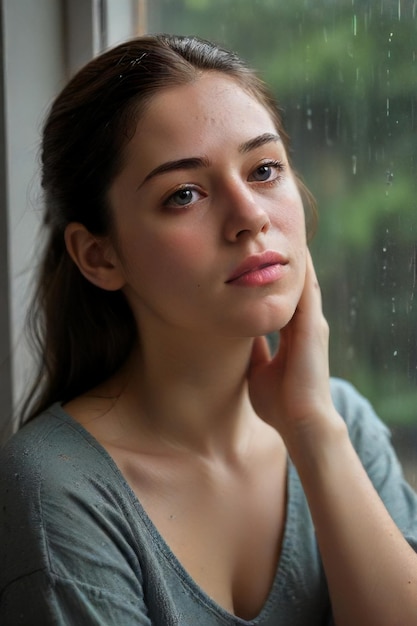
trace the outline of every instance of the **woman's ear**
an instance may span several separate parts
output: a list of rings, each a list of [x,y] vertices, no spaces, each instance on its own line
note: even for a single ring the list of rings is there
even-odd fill
[[[116,253],[108,238],[96,236],[90,233],[84,225],[76,222],[69,223],[65,230],[65,242],[68,253],[85,278],[98,287],[110,291],[114,291],[122,288],[125,283],[125,279],[120,262]]]

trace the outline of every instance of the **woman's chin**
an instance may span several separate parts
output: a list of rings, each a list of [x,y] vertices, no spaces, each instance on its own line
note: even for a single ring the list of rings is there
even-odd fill
[[[252,337],[269,335],[281,331],[291,320],[295,311],[295,307],[285,311],[281,310],[277,311],[271,310],[268,315],[259,316],[244,320],[244,319],[237,320],[230,328],[230,336]]]
[[[289,323],[293,317],[298,303],[298,298],[297,302],[282,304],[282,302],[265,308],[261,311],[257,318],[253,320],[253,326],[258,332],[254,333],[253,336],[267,335],[272,333],[281,331]]]

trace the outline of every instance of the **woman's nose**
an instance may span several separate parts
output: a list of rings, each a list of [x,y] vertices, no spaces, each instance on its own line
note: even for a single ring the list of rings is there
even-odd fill
[[[260,233],[265,233],[269,230],[271,223],[268,213],[262,205],[262,198],[256,197],[253,193],[244,183],[233,185],[229,190],[224,192],[223,200],[226,205],[225,210],[224,234],[227,240],[233,242],[244,237],[255,237]]]

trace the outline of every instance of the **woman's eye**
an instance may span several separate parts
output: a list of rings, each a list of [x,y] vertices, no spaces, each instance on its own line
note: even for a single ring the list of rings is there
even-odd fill
[[[198,200],[201,196],[198,191],[194,188],[190,187],[184,187],[179,189],[168,197],[164,202],[164,206],[173,207],[184,207]]]
[[[264,182],[276,180],[279,176],[280,172],[282,172],[284,168],[283,163],[279,161],[274,161],[272,162],[264,163],[255,169],[250,176],[250,180],[253,180],[257,182]]]

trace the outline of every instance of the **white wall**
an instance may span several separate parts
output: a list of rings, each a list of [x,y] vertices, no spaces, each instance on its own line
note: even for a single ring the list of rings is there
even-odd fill
[[[22,336],[22,332],[27,306],[29,288],[33,280],[34,255],[41,208],[37,170],[39,135],[43,117],[53,96],[64,82],[65,74],[63,39],[63,12],[60,0],[3,0],[1,4],[3,27],[4,119],[5,136],[4,153],[6,163],[5,172],[6,200],[8,205],[1,208],[7,214],[7,242],[9,285],[8,295],[9,317],[9,347],[11,351],[10,370],[12,389],[11,397],[14,404],[21,395],[33,368]],[[3,421],[10,416],[11,407],[1,406],[1,414]],[[3,324],[2,333],[6,331]]]

